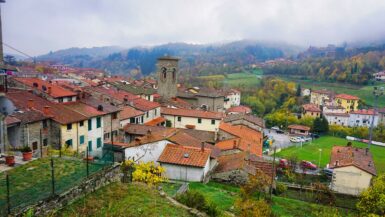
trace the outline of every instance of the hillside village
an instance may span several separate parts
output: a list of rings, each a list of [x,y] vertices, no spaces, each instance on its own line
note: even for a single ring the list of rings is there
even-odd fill
[[[186,88],[178,82],[178,58],[168,56],[158,57],[156,78],[136,80],[120,76],[106,76],[103,72],[92,69],[80,69],[59,65],[24,66],[6,69],[6,73],[1,75],[2,84],[1,89],[2,116],[1,156],[5,159],[0,166],[2,172],[9,171],[31,161],[52,156],[52,150],[56,150],[59,156],[70,154],[94,162],[109,160],[116,163],[131,161],[138,163],[147,163],[152,162],[165,168],[165,178],[178,182],[200,182],[205,183],[212,181],[236,185],[247,184],[250,176],[255,176],[259,171],[274,181],[286,179],[285,170],[292,168],[295,173],[319,176],[326,173],[329,188],[336,193],[357,196],[371,185],[372,178],[377,176],[376,164],[369,149],[354,147],[350,144],[334,144],[330,154],[330,160],[325,169],[319,168],[315,163],[301,159],[297,162],[275,156],[276,146],[272,134],[285,136],[283,142],[291,146],[296,146],[300,143],[315,140],[320,136],[313,133],[310,127],[301,125],[289,125],[286,132],[276,127],[267,130],[263,119],[254,115],[251,108],[241,104],[242,93],[238,90],[230,88],[218,89],[203,87]],[[303,104],[301,116],[317,118],[324,117],[330,125],[337,125],[353,127],[374,127],[385,122],[385,110],[358,110],[358,97],[346,94],[335,94],[333,91],[302,89],[301,94],[310,98],[310,103]],[[372,144],[384,146],[382,142],[370,141]],[[351,140],[366,141],[365,138],[351,138]],[[43,68],[43,73],[34,69]]]

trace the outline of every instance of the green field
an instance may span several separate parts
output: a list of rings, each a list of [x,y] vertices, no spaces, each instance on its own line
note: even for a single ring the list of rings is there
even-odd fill
[[[222,83],[223,85],[236,88],[245,87],[253,87],[257,86],[260,82],[263,72],[261,69],[255,69],[249,72],[235,73],[224,75],[221,75],[223,74],[218,75],[200,76],[199,78],[205,81],[210,81]]]
[[[373,85],[361,86],[353,85],[349,84],[333,83],[325,82],[321,82],[309,80],[298,80],[291,78],[282,78],[285,80],[292,81],[298,83],[299,83],[304,87],[314,89],[312,90],[326,89],[335,91],[337,93],[344,93],[357,96],[361,98],[363,100],[369,105],[373,106],[374,101],[374,97],[372,94],[373,89]],[[380,98],[377,105],[380,107],[385,107],[385,96],[383,96],[381,100]],[[377,82],[375,86],[381,87],[379,86],[381,86],[385,88],[385,83],[381,83]]]
[[[230,212],[234,212],[233,208],[235,200],[237,199],[240,190],[239,187],[222,184],[213,182],[210,182],[206,184],[200,183],[190,183],[189,189],[198,191],[202,193],[206,198],[208,200],[216,204],[221,210]],[[273,202],[272,209],[275,216],[299,217],[316,216],[313,212],[319,210],[323,210],[327,212],[331,210],[331,208],[326,206],[319,205],[314,203],[310,203],[298,200],[281,197],[273,196]],[[342,216],[348,216],[353,212],[349,211],[349,215],[346,210],[339,209],[338,212],[345,214]]]
[[[320,157],[320,153],[319,149],[322,149],[320,161],[321,167],[325,167],[329,163],[331,150],[334,145],[339,145],[344,146],[347,144],[348,140],[341,138],[330,136],[324,136],[310,143],[306,143],[301,147],[303,148],[294,146],[284,149],[276,155],[279,157],[286,158],[293,155],[297,156],[301,160],[307,160],[312,162],[318,165],[319,157]],[[378,173],[385,173],[385,147],[383,147],[372,145],[370,150],[373,156],[376,168]],[[367,144],[359,142],[353,141],[353,146],[364,148],[367,147]]]
[[[143,184],[139,183],[126,184],[120,183],[114,183],[99,189],[83,198],[77,200],[72,204],[66,206],[63,210],[59,210],[54,216],[61,216],[66,217],[75,216],[79,217],[96,216],[106,216],[110,217],[131,216],[156,217],[160,216],[169,217],[174,216],[187,217],[191,216],[185,209],[176,207],[167,200],[159,195],[158,191]]]
[[[42,199],[49,197],[52,193],[52,182],[51,175],[50,158],[41,158],[30,162],[21,166],[16,167],[8,172],[10,185],[10,200],[12,209],[19,206],[23,207],[27,205],[32,204]],[[55,193],[58,194],[69,189],[70,188],[79,183],[87,176],[86,171],[86,165],[84,161],[80,160],[70,160],[62,158],[53,158],[55,171],[54,173],[55,181]],[[0,173],[0,217],[2,211],[4,212],[6,205],[6,194],[5,173]],[[106,165],[96,164],[89,164],[89,168],[90,174],[94,173],[102,169]]]

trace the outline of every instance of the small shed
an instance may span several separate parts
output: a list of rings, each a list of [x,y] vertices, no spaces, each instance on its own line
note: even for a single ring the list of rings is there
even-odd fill
[[[308,136],[309,135],[310,127],[302,125],[289,125],[288,127],[290,134],[300,135],[304,136]]]

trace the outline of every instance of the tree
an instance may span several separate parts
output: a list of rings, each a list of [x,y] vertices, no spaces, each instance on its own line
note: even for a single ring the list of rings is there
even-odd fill
[[[356,206],[361,213],[366,216],[385,216],[385,174],[383,174],[374,179],[373,184],[372,186],[365,190],[361,193],[359,201]]]
[[[272,215],[272,211],[270,206],[265,200],[261,199],[255,200],[249,199],[244,201],[238,200],[236,201],[235,205],[239,213],[240,214],[236,216],[245,217],[269,217]]]
[[[296,96],[299,97],[301,96],[301,85],[299,84],[297,85]]]
[[[126,160],[122,165],[122,169],[123,173],[133,171],[132,174],[132,181],[142,182],[152,186],[155,186],[159,183],[164,182],[168,179],[165,176],[165,170],[163,167],[155,165],[153,162],[141,163],[135,163],[134,161],[130,160]],[[131,174],[127,174],[128,176]]]

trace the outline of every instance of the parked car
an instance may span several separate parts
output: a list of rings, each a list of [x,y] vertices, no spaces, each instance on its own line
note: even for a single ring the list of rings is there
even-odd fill
[[[277,126],[274,126],[270,129],[275,130],[276,130],[276,131],[281,129]]]
[[[300,164],[300,167],[304,169],[316,170],[317,169],[317,165],[314,164],[309,161],[303,160],[302,160]]]
[[[279,134],[284,134],[284,131],[280,130],[276,130],[276,133]]]
[[[321,137],[317,134],[313,133],[312,133],[310,135],[312,138],[317,139]]]
[[[296,143],[301,142],[301,139],[298,137],[292,137],[291,136],[290,141]]]

